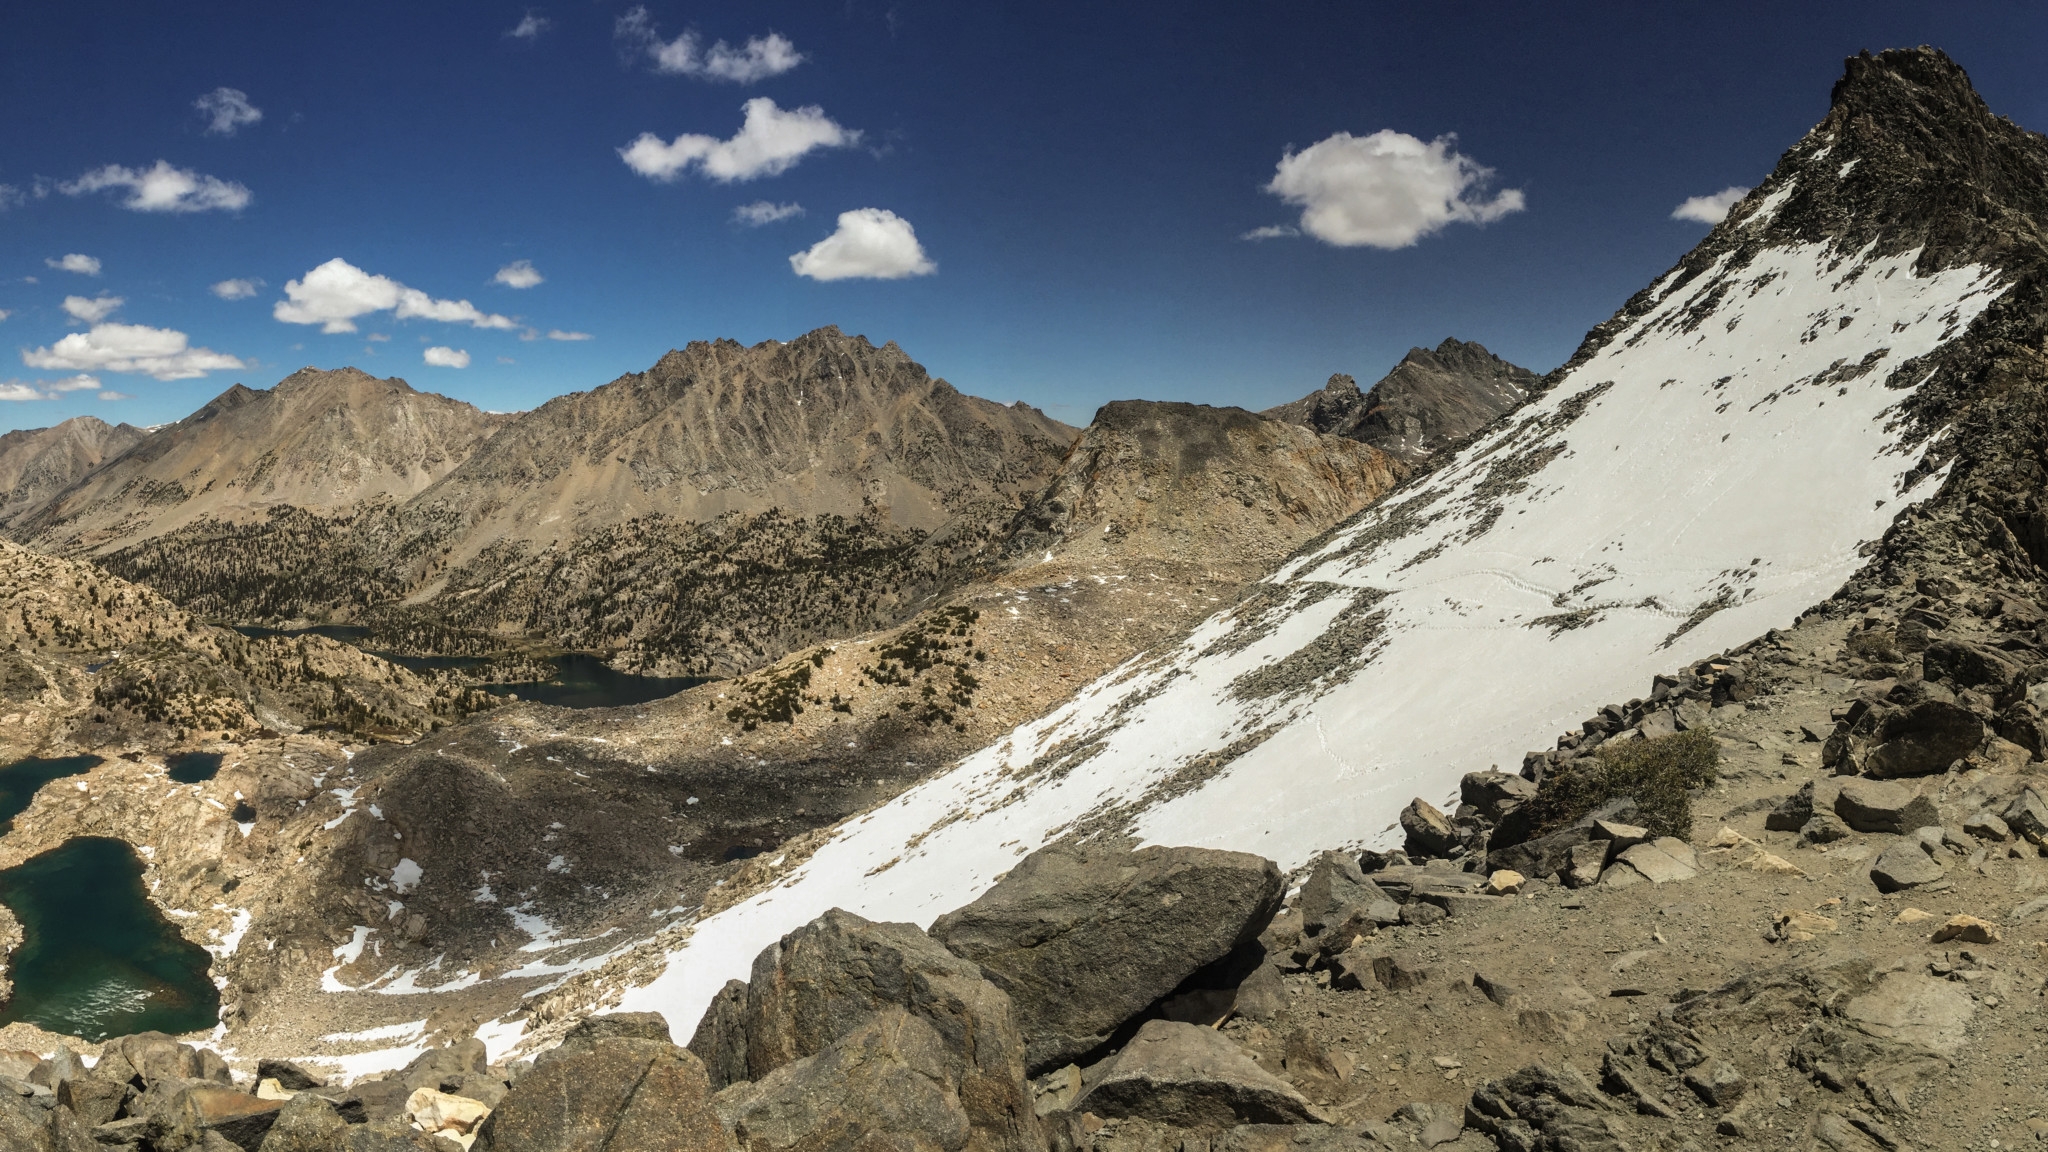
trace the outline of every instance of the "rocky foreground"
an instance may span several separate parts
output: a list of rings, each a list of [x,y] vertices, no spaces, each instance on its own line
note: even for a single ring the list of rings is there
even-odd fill
[[[430,1050],[401,1071],[343,1086],[285,1061],[234,1071],[218,1056],[151,1035],[115,1041],[1,1068],[0,1128],[29,1148],[484,1149],[855,1148],[1205,1150],[1396,1148],[1609,1149],[1781,1146],[1846,1151],[2010,1147],[2048,1131],[2038,1075],[2048,960],[2048,777],[2029,689],[2043,613],[2019,596],[1968,594],[1935,578],[1889,597],[1839,597],[1792,628],[1657,679],[1646,697],[1608,707],[1512,773],[1471,772],[1450,813],[1417,799],[1403,814],[1403,850],[1326,852],[1292,881],[1260,857],[1204,849],[1061,843],[1035,853],[974,902],[921,929],[830,911],[763,952],[676,1047],[669,1023],[651,1015],[591,1016],[536,1059],[492,1066],[476,1040]]]

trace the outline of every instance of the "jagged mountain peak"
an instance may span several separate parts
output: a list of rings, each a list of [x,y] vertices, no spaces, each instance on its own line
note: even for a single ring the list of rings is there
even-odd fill
[[[1267,410],[1263,415],[1368,443],[1411,464],[1464,437],[1522,402],[1537,376],[1498,357],[1479,344],[1446,337],[1435,349],[1414,347],[1369,391],[1361,393],[1353,376],[1334,373],[1322,389],[1299,400]]]

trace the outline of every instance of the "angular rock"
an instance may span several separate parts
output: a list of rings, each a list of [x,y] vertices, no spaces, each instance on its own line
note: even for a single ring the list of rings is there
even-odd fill
[[[1269,963],[1259,965],[1237,988],[1231,1009],[1238,1015],[1254,1021],[1268,1021],[1278,1015],[1287,1005],[1286,989],[1279,970]]]
[[[1877,780],[1930,775],[1945,772],[1951,763],[1974,753],[1986,734],[1983,722],[1972,712],[1956,704],[1937,699],[1927,699],[1887,716],[1881,728],[1881,743],[1865,758],[1864,772]],[[1928,652],[1932,659],[1937,645]]]
[[[1931,941],[1938,944],[1958,939],[1966,943],[1986,944],[1999,943],[2003,938],[1997,924],[1966,914],[1958,914],[1950,918],[1937,928]]]
[[[1979,840],[2002,842],[2012,839],[2011,827],[1999,816],[1987,810],[1973,815],[1965,820],[1962,828],[1965,833]]]
[[[2038,846],[2048,846],[2048,803],[2036,789],[2030,787],[2021,792],[2003,814],[2003,819],[2012,832]]]
[[[1619,854],[1617,865],[1625,864],[1645,878],[1657,884],[1689,880],[1698,875],[1697,859],[1690,846],[1672,837],[1663,837],[1651,842],[1640,843]]]
[[[1371,968],[1375,981],[1386,989],[1397,991],[1418,987],[1432,978],[1433,969],[1418,953],[1403,951],[1383,951],[1371,958]]]
[[[1608,842],[1612,853],[1618,854],[1638,844],[1648,842],[1651,838],[1647,829],[1639,826],[1608,819],[1595,819],[1589,832],[1589,839]]]
[[[258,1063],[257,1079],[275,1079],[283,1089],[295,1091],[326,1087],[326,1079],[289,1060],[261,1059]]]
[[[1801,830],[1814,815],[1814,783],[1808,780],[1796,793],[1777,804],[1766,818],[1765,829],[1775,831],[1796,832]]]
[[[1839,816],[1831,812],[1822,811],[1814,814],[1800,830],[1802,842],[1813,845],[1835,843],[1847,838],[1853,831]]]
[[[1461,838],[1457,829],[1442,812],[1419,796],[1400,812],[1399,821],[1407,836],[1405,849],[1411,857],[1443,857],[1460,844]]]
[[[1940,880],[1945,874],[1943,868],[1920,849],[1916,841],[1902,839],[1884,850],[1873,863],[1869,874],[1880,891],[1888,893],[1905,890]]]
[[[1509,1076],[1482,1085],[1473,1092],[1465,1113],[1466,1124],[1491,1136],[1500,1148],[1526,1152],[1554,1149],[1576,1152],[1621,1152],[1633,1144],[1625,1144],[1608,1121],[1621,1107],[1597,1090],[1568,1065],[1560,1068],[1532,1064]]]
[[[1428,927],[1442,922],[1449,918],[1449,912],[1439,904],[1417,900],[1401,907],[1400,914],[1401,923],[1413,927]]]
[[[1209,1152],[1383,1152],[1389,1141],[1375,1137],[1369,1127],[1344,1128],[1335,1126],[1263,1125],[1242,1125],[1215,1133],[1207,1145]]]
[[[1597,882],[1607,863],[1609,847],[1605,841],[1587,841],[1571,847],[1567,866],[1562,871],[1563,882],[1570,888],[1581,888],[1591,886]]]
[[[1851,828],[1859,832],[1905,834],[1921,827],[1939,824],[1939,816],[1932,799],[1916,794],[1902,785],[1879,781],[1853,779],[1844,782],[1835,802],[1835,812]]]
[[[328,1152],[341,1146],[349,1126],[329,1102],[311,1091],[301,1091],[281,1107],[272,1126],[260,1146],[260,1152]]]
[[[1072,1110],[1108,1117],[1134,1117],[1190,1129],[1218,1129],[1243,1124],[1295,1124],[1324,1122],[1307,1099],[1290,1085],[1268,1073],[1227,1038],[1211,1029],[1156,1020],[1147,1022],[1098,1075],[1094,1083],[1073,1103]]]
[[[1510,870],[1500,869],[1488,876],[1485,886],[1485,895],[1502,896],[1519,894],[1528,881],[1522,874]]]
[[[87,1073],[61,1081],[56,1090],[56,1099],[59,1104],[72,1110],[89,1125],[98,1125],[112,1120],[118,1115],[127,1094],[128,1085]]]
[[[748,986],[744,981],[729,980],[708,1006],[687,1046],[704,1064],[713,1092],[721,1090],[727,1085],[749,1079],[746,1022]]]
[[[1178,986],[1189,975],[1258,937],[1278,909],[1286,885],[1276,865],[1253,855],[1204,849],[1152,847],[1133,852],[1114,847],[1060,844],[1034,852],[974,903],[938,918],[930,933],[954,953],[974,963],[1011,998],[1027,1047],[1026,1070],[1043,1072],[1099,1049],[1116,1029]]]
[[[723,1152],[735,1145],[711,1106],[709,1084],[700,1061],[688,1051],[661,1040],[606,1038],[524,1075],[479,1127],[472,1152]]]
[[[636,1039],[670,1043],[671,1033],[665,1017],[658,1012],[595,1014],[578,1022],[565,1034],[557,1047],[541,1053],[534,1060],[536,1068],[550,1061],[588,1050],[600,1039]],[[470,1071],[483,1070],[482,1053],[477,1053],[478,1063]]]
[[[1344,918],[1352,907],[1385,899],[1385,893],[1361,871],[1355,859],[1343,853],[1325,852],[1317,857],[1307,880],[1303,883],[1297,904],[1302,920],[1302,930],[1310,935],[1317,935]]]
[[[744,1030],[748,1079],[758,1081],[786,1064],[821,1053],[887,1006],[899,1006],[935,1028],[953,1062],[951,1076],[960,1087],[972,1125],[992,1149],[1028,1147],[1035,1138],[1031,1098],[1025,1079],[1027,1047],[1013,999],[984,975],[985,969],[952,953],[911,924],[878,924],[835,908],[766,949],[756,958],[748,987]]]
[[[774,1152],[794,1148],[864,1149],[868,1148],[959,1149],[967,1146],[972,1130],[953,1071],[957,1064],[937,1031],[927,1022],[891,1004],[818,1054],[781,1066],[759,1081],[731,1086],[713,1098],[714,1109],[747,1152]]]
[[[1717,1059],[1688,1071],[1683,1078],[1684,1084],[1707,1105],[1726,1109],[1733,1106],[1748,1091],[1749,1083],[1734,1065],[1725,1059]]]
[[[55,1090],[62,1080],[86,1074],[87,1070],[76,1054],[67,1048],[59,1048],[52,1056],[39,1060],[24,1078],[31,1083]]]
[[[1498,823],[1517,808],[1536,797],[1538,786],[1520,776],[1496,771],[1467,773],[1461,780],[1460,797],[1462,803],[1473,807],[1488,821]]]
[[[107,1042],[107,1049],[119,1057],[141,1080],[146,1090],[160,1080],[201,1079],[196,1050],[163,1033],[152,1031],[124,1036]]]
[[[1503,1008],[1517,1009],[1522,1007],[1525,999],[1516,987],[1489,976],[1483,972],[1474,972],[1473,985],[1493,1003]]]
[[[172,1103],[167,1118],[160,1114],[151,1118],[154,1142],[160,1147],[193,1147],[199,1145],[206,1134],[211,1133],[248,1152],[256,1152],[278,1116],[281,1104],[214,1084],[202,1084],[183,1088]]]
[[[1930,643],[1923,656],[1923,668],[1926,679],[1947,681],[1957,688],[1982,688],[1995,697],[2003,693],[2021,676],[2020,667],[1995,650],[1953,639],[1942,639]]]
[[[1496,831],[1490,843],[1487,859],[1488,869],[1510,869],[1528,876],[1542,877],[1561,872],[1568,866],[1572,847],[1589,841],[1595,822],[1602,820],[1625,822],[1637,815],[1638,805],[1632,797],[1617,797],[1564,828],[1537,838],[1523,839],[1514,830],[1512,820]],[[1515,815],[1521,816],[1530,810],[1526,807]]]
[[[96,1138],[94,1128],[67,1108],[53,1107],[48,1114],[45,1142],[37,1147],[48,1152],[106,1152]]]

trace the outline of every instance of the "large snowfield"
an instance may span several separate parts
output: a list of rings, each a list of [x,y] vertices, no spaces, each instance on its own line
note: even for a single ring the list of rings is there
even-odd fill
[[[1508,418],[1441,469],[1290,561],[1248,600],[1205,621],[1178,647],[1131,661],[1050,714],[849,824],[770,889],[704,920],[655,982],[628,992],[622,1010],[661,1010],[685,1041],[712,995],[774,940],[831,907],[920,926],[976,897],[1025,854],[1077,827],[1128,827],[1146,842],[1254,851],[1293,869],[1324,848],[1391,843],[1396,813],[1414,796],[1446,801],[1465,772],[1495,766],[1511,771],[1601,705],[1647,694],[1652,676],[1786,624],[1840,587],[1903,505],[1938,490],[1939,474],[1901,491],[1919,452],[1902,448],[1896,408],[1924,378],[1907,363],[1960,335],[2002,289],[1993,270],[1970,266],[1918,278],[1912,253],[1881,259],[1816,244],[1771,247],[1740,268],[1721,263],[1674,290],[1549,392]],[[1732,227],[1759,227],[1783,195],[1745,204]]]

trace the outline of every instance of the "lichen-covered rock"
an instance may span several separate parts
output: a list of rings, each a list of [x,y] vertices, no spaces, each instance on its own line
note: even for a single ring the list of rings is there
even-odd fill
[[[1244,1124],[1295,1124],[1324,1122],[1313,1106],[1291,1085],[1268,1073],[1227,1038],[1209,1028],[1161,1020],[1148,1021],[1096,1076],[1092,1085],[1071,1105],[1071,1110],[1108,1117],[1135,1117],[1184,1128],[1215,1129]]]
[[[944,1038],[928,1021],[890,1004],[819,1052],[777,1068],[759,1080],[729,1087],[715,1098],[716,1111],[748,1152],[780,1152],[785,1149],[827,1149],[904,1148],[950,1152],[968,1147],[974,1132],[957,1075],[959,1064]]]
[[[478,1129],[473,1152],[726,1152],[733,1148],[731,1137],[710,1106],[711,1091],[701,1063],[692,1053],[661,1040],[606,1038],[523,1076]]]
[[[1035,1074],[1076,1060],[1099,1049],[1119,1027],[1178,986],[1189,975],[1258,937],[1279,907],[1285,884],[1276,864],[1250,854],[1181,847],[1151,847],[1133,852],[1118,846],[1058,844],[1033,853],[974,903],[937,919],[931,935],[976,965],[1013,1000],[1026,1045],[1026,1069]]]

